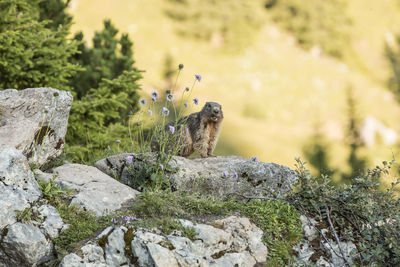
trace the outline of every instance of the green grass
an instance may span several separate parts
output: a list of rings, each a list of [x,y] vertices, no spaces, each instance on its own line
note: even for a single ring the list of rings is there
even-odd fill
[[[238,213],[242,216],[248,218],[260,228],[264,232],[263,241],[267,246],[269,251],[268,258],[269,266],[282,266],[290,264],[293,256],[292,247],[302,238],[302,230],[299,218],[299,214],[296,209],[288,204],[276,201],[253,200],[248,202],[245,202],[234,199],[223,200],[218,198],[199,194],[187,194],[179,192],[157,191],[147,191],[139,195],[131,210],[134,214],[142,219],[135,222],[136,226],[155,227],[161,229],[164,233],[168,234],[175,229],[182,231],[183,235],[191,239],[195,237],[192,229],[183,229],[175,220],[177,217],[199,222],[210,222],[217,218],[221,218]]]
[[[61,232],[59,236],[54,241],[58,253],[65,255],[71,252],[77,245],[81,241],[91,237],[99,230],[111,225],[109,216],[97,217],[93,214],[75,205],[69,205],[71,199],[74,194],[74,192],[59,189],[52,179],[49,183],[39,181],[40,188],[43,193],[43,197],[48,200],[50,205],[54,206],[58,211],[64,223],[69,225],[69,228]],[[21,213],[21,219],[30,219],[31,216],[28,210]]]

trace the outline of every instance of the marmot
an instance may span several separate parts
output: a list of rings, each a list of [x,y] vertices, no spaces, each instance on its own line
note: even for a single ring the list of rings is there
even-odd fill
[[[176,138],[174,141],[175,145],[179,145],[178,155],[180,156],[187,157],[196,152],[200,153],[201,158],[215,156],[212,154],[216,146],[218,137],[221,129],[223,118],[223,113],[220,104],[213,102],[207,102],[200,112],[193,113],[176,121],[173,121],[167,124],[165,128],[166,131],[170,130],[172,125],[176,130]]]

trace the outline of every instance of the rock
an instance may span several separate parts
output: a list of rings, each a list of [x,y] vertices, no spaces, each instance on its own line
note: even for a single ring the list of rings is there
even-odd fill
[[[267,248],[262,242],[263,233],[261,229],[252,224],[248,218],[244,218],[233,216],[224,219],[215,221],[213,225],[229,233],[232,237],[232,243],[231,248],[235,251],[242,251],[247,250],[257,262],[265,262],[268,252]]]
[[[136,196],[139,192],[125,185],[120,183],[111,177],[100,171],[96,168],[89,166],[77,164],[67,164],[54,169],[54,173],[56,177],[54,181],[63,189],[71,189],[78,192],[72,199],[71,204],[75,204],[89,211],[93,211],[97,217],[106,214],[104,213],[112,212],[121,208],[124,203],[135,200]]]
[[[125,245],[124,237],[126,230],[121,227],[114,229],[114,231],[108,236],[108,242],[106,242],[105,250],[106,260],[107,265],[112,266],[120,266],[128,263],[128,260],[125,255]]]
[[[356,251],[356,246],[351,242],[344,242],[340,241],[338,246],[337,242],[327,238],[327,233],[331,231],[327,229],[319,229],[320,232],[324,233],[326,240],[322,237],[316,229],[315,226],[319,227],[317,223],[314,219],[301,215],[300,219],[302,223],[305,239],[298,244],[293,248],[297,253],[296,266],[315,266],[340,267],[345,266],[339,247],[340,246],[347,261],[351,266],[353,263],[353,256]],[[315,256],[323,254],[325,256]],[[325,255],[329,255],[328,259]]]
[[[4,144],[0,144],[0,230],[6,226],[16,222],[16,210],[22,211],[25,209],[30,207],[33,202],[37,201],[42,194],[32,172],[24,155],[13,147]]]
[[[72,254],[69,254],[63,258],[59,266],[60,267],[87,267],[87,263],[86,265],[85,263],[82,258],[81,258],[77,255],[74,253],[70,253]]]
[[[40,226],[51,239],[57,238],[59,235],[60,230],[63,228],[64,224],[57,209],[50,205],[43,205],[38,209],[40,213],[40,218],[44,220],[43,222]]]
[[[322,242],[323,247],[328,251],[331,256],[329,260],[330,260],[331,266],[346,266],[343,257],[344,256],[348,264],[351,266],[353,265],[353,261],[352,256],[354,256],[355,255],[357,250],[355,244],[352,242],[339,242],[339,244],[329,239],[328,238],[328,242],[324,241],[325,242]],[[340,251],[339,247],[339,245],[343,253],[343,256],[342,255]]]
[[[0,119],[0,139],[2,143],[15,147],[27,157],[30,162],[42,166],[47,163],[52,159],[60,155],[64,146],[70,108],[72,104],[73,97],[69,92],[56,90],[51,88],[31,88],[23,90],[8,89],[0,91],[0,105],[2,112]]]
[[[121,266],[125,264],[129,266],[163,266],[167,267],[180,266],[184,267],[199,266],[253,266],[258,263],[265,263],[268,252],[267,248],[262,242],[262,231],[253,224],[246,218],[232,217],[214,221],[212,225],[198,224],[185,220],[178,220],[185,227],[192,227],[197,234],[194,241],[182,236],[167,235],[157,234],[146,229],[128,229],[123,226],[109,227],[100,234],[97,239],[101,241],[105,253],[95,244],[88,244],[80,249],[82,257],[72,254],[63,259],[61,266],[65,267],[74,266],[81,266],[80,263],[85,264],[91,263],[95,266],[103,266],[104,262],[108,266]],[[126,255],[127,241],[131,239],[131,255]]]
[[[83,256],[84,261],[89,262],[98,262],[106,264],[105,263],[104,256],[104,252],[102,248],[99,246],[91,244],[84,245],[81,249]]]
[[[147,246],[147,250],[154,265],[154,266],[165,267],[180,267],[176,259],[175,258],[174,253],[167,248],[163,247],[160,245],[152,243],[148,243]]]
[[[256,162],[237,156],[226,156],[205,158],[187,159],[182,157],[174,156],[170,162],[171,168],[177,168],[178,172],[167,172],[167,175],[175,188],[187,188],[191,190],[197,190],[202,187],[206,186],[207,190],[219,195],[238,194],[249,196],[269,195],[273,194],[282,195],[292,190],[292,186],[295,182],[297,178],[294,172],[287,167],[271,163]],[[146,164],[155,160],[155,153],[140,154],[131,154],[125,153],[108,157],[99,161],[94,164],[98,169],[128,185],[132,185],[131,177],[128,170],[130,168],[134,171]],[[133,162],[128,165],[125,159],[131,155],[133,156]]]
[[[245,251],[242,253],[232,253],[226,254],[221,257],[217,259],[216,259],[210,263],[210,267],[230,267],[234,266],[249,267],[254,267],[256,263],[256,262],[249,252]]]
[[[39,229],[31,225],[17,222],[8,227],[7,233],[0,243],[0,250],[3,250],[4,255],[0,255],[0,265],[4,263],[4,266],[38,266],[54,259],[52,243],[48,241]]]

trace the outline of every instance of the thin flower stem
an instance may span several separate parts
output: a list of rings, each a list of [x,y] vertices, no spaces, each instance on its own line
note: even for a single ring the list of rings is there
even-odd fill
[[[177,76],[175,80],[175,82],[171,91],[172,94],[173,92],[176,87],[177,81],[179,77],[181,70],[180,68],[178,71],[178,72]]]

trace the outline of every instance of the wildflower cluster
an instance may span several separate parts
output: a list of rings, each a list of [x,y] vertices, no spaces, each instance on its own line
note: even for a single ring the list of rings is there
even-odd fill
[[[136,217],[132,216],[119,216],[111,218],[111,223],[113,223],[115,225],[128,225],[133,222],[139,220]]]
[[[125,159],[132,176],[137,176],[133,173],[140,173],[154,182],[151,185],[164,186],[168,183],[161,181],[165,176],[164,172],[169,169],[168,164],[173,155],[177,155],[182,148],[182,144],[178,141],[181,136],[188,134],[187,128],[181,126],[185,124],[184,115],[190,107],[190,101],[195,105],[199,105],[199,99],[196,97],[191,97],[196,84],[201,82],[202,76],[198,74],[194,75],[194,79],[191,88],[185,87],[181,91],[181,96],[178,101],[176,95],[177,90],[176,86],[179,75],[183,68],[183,64],[179,64],[177,72],[177,77],[174,86],[170,89],[165,91],[165,97],[156,90],[152,91],[150,95],[150,99],[143,98],[138,101],[142,108],[135,118],[131,118],[129,125],[129,132],[131,135],[131,125],[132,121],[137,124],[136,138],[142,153],[150,151],[158,151],[155,163],[145,169],[132,164],[133,156],[129,156]],[[139,178],[143,183],[142,178]]]

